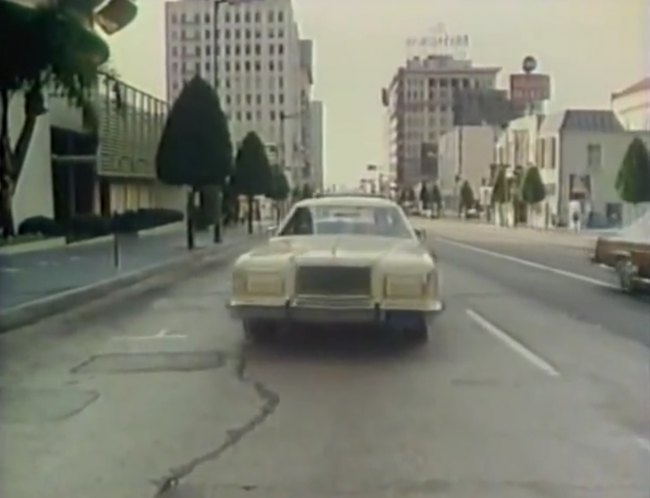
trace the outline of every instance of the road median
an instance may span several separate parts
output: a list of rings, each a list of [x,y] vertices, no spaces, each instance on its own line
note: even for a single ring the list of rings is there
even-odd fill
[[[238,239],[218,245],[201,248],[167,261],[150,265],[146,267],[96,282],[92,284],[68,290],[0,311],[0,335],[81,307],[87,308],[91,305],[95,308],[110,305],[113,301],[175,283],[181,277],[188,277],[211,268],[226,264],[234,257],[262,240],[262,234]]]

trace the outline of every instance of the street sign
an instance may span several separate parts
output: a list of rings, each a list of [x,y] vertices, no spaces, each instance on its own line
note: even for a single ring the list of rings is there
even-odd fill
[[[522,74],[510,74],[510,96],[513,101],[517,103],[521,103],[525,104],[544,101],[549,99],[551,95],[551,84],[549,75],[545,74],[535,74],[526,73]]]

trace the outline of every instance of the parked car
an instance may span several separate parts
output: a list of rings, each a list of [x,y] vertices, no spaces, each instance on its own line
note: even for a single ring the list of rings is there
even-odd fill
[[[283,326],[299,324],[362,324],[397,329],[414,340],[423,341],[428,337],[433,317],[443,309],[437,262],[423,242],[426,234],[414,230],[401,208],[386,198],[350,197],[325,197],[298,202],[266,243],[239,258],[234,265],[232,279],[232,297],[228,305],[233,317],[242,320],[245,333],[254,340],[269,339]]]
[[[645,215],[629,226],[610,236],[601,236],[597,240],[592,261],[598,264],[604,265],[615,270],[618,275],[622,289],[630,293],[650,288],[650,210]]]

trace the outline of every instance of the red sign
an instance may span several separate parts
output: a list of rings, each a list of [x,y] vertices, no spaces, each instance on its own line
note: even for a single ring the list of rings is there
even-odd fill
[[[551,94],[550,87],[550,76],[545,74],[512,74],[510,77],[510,96],[513,101],[521,103],[527,103],[548,100]]]

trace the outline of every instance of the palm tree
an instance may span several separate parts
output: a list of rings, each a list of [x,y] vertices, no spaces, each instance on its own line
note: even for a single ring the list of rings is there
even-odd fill
[[[96,23],[109,35],[125,27],[135,17],[137,10],[132,0],[49,0],[30,7],[10,0],[2,0],[0,4],[0,46],[20,48],[3,51],[0,63],[0,220],[5,237],[14,234],[12,202],[15,189],[20,177],[38,118],[47,111],[45,104],[45,94],[64,97],[71,103],[84,111],[84,115],[88,116],[92,107],[88,104],[97,79],[110,54],[108,45],[94,29]],[[9,108],[12,99],[18,95],[24,95],[24,122],[13,148],[9,137]]]

